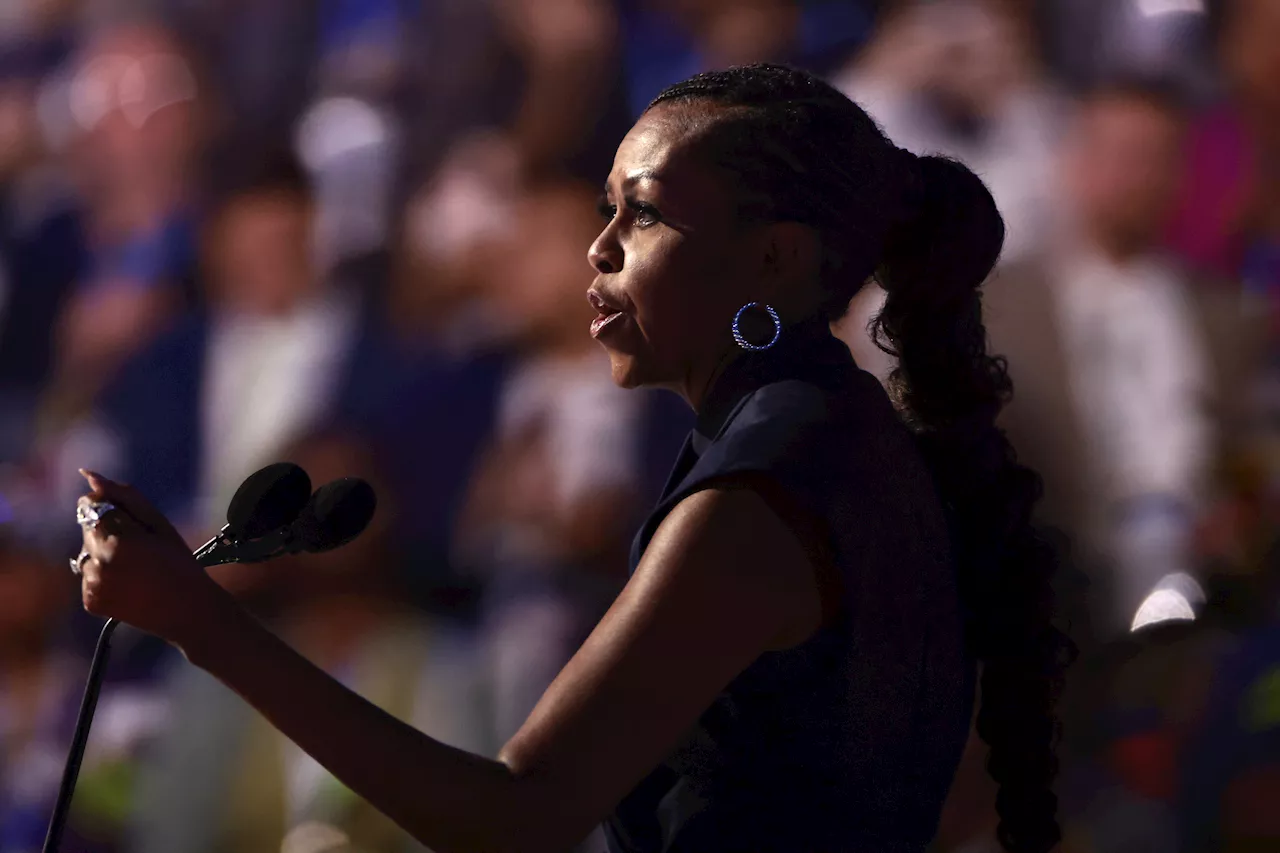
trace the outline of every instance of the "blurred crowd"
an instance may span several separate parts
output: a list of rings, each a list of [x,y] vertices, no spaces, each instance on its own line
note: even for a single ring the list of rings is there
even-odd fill
[[[1280,254],[1280,2],[1269,0],[3,0],[0,4],[0,853],[40,850],[97,627],[80,609],[67,560],[79,547],[72,511],[84,466],[137,485],[197,544],[219,528],[235,486],[266,462],[295,460],[318,482],[361,475],[378,488],[380,510],[366,535],[337,553],[217,569],[217,579],[333,676],[441,741],[494,755],[622,586],[631,531],[656,494],[693,418],[673,395],[618,390],[588,333],[586,248],[600,226],[595,202],[618,139],[660,88],[704,68],[776,59],[816,70],[868,109],[900,146],[962,158],[987,180],[1008,222],[1008,241],[984,303],[993,349],[1007,356],[1017,393],[1002,419],[1021,457],[1045,475],[1041,520],[1061,550],[1062,615],[1083,650],[1066,698],[1060,794],[1070,853],[1280,850]],[[64,849],[100,853],[385,853],[421,849],[220,687],[159,642],[122,628],[110,665]],[[994,806],[977,742],[966,756],[936,847],[954,853],[994,850]],[[884,294],[868,285],[836,329],[864,368],[883,376],[894,366],[865,331]]]

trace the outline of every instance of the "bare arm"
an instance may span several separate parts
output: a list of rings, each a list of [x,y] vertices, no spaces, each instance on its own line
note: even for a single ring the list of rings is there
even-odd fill
[[[525,725],[493,761],[443,745],[384,713],[312,665],[219,593],[199,592],[203,605],[170,631],[188,657],[241,695],[306,752],[422,842],[440,851],[560,850],[580,840],[650,770],[668,754],[719,692],[765,649],[795,643],[817,627],[820,610],[815,578],[797,541],[759,497],[742,491],[704,491],[682,502],[660,528],[635,575],[593,634],[548,690]],[[154,544],[133,544],[128,530],[117,538],[90,532],[86,542],[97,558],[85,565],[85,601],[92,611],[145,622],[140,606],[150,607],[160,625],[164,609],[175,606],[150,585],[161,583]],[[190,577],[173,593],[175,602],[193,594]]]

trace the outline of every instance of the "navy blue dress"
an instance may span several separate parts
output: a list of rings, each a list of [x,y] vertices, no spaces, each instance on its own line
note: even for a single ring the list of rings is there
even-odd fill
[[[711,486],[735,481],[760,491],[806,546],[826,594],[827,618],[812,638],[792,649],[764,654],[727,687],[672,754],[623,799],[604,826],[613,853],[749,851],[824,853],[920,853],[935,835],[942,806],[967,738],[974,699],[975,665],[966,650],[946,517],[928,470],[878,381],[855,365],[847,349],[821,324],[789,328],[774,348],[737,359],[715,383],[656,506],[633,543],[633,572],[658,525],[682,498]]]

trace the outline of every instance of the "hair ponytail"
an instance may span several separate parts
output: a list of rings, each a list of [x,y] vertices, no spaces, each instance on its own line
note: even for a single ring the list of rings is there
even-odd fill
[[[957,161],[901,153],[911,215],[888,235],[877,277],[888,297],[872,328],[877,344],[899,361],[889,383],[891,395],[917,436],[951,516],[962,597],[968,614],[968,639],[982,666],[977,732],[989,746],[988,771],[998,784],[999,841],[1013,853],[1046,853],[1060,840],[1053,783],[1058,770],[1055,749],[1059,728],[1053,711],[1063,688],[1063,672],[1075,650],[1069,639],[1052,624],[1054,551],[1032,528],[1031,513],[1042,487],[1037,473],[1021,465],[994,419],[1013,391],[1004,360],[988,353],[979,290],[999,256],[1005,227],[989,191],[975,174]]]

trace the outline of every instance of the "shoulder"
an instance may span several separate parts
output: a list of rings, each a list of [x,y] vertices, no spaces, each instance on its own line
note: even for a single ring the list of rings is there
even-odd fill
[[[874,376],[859,370],[837,388],[802,380],[785,380],[760,387],[744,400],[740,409],[717,439],[716,443],[724,452],[750,450],[789,457],[820,454],[831,441],[846,445],[857,435],[886,424],[886,415],[891,416],[892,410],[883,388]]]
[[[813,566],[800,538],[758,488],[720,488],[714,483],[681,499],[658,528],[632,580],[653,595],[671,596],[704,612],[714,608],[737,619],[757,620],[764,631],[757,652],[794,643],[819,621],[822,607]]]
[[[745,410],[787,419],[798,423],[819,423],[831,418],[837,393],[811,382],[797,379],[789,379],[768,384],[758,389],[749,396]]]
[[[838,389],[800,380],[786,380],[761,387],[744,400],[736,414],[703,454],[686,485],[686,493],[720,478],[759,474],[771,481],[807,511],[822,515],[836,492],[847,491],[853,483],[863,481],[879,465],[876,456],[895,453],[891,438],[902,428],[881,385],[873,376],[860,371]]]

